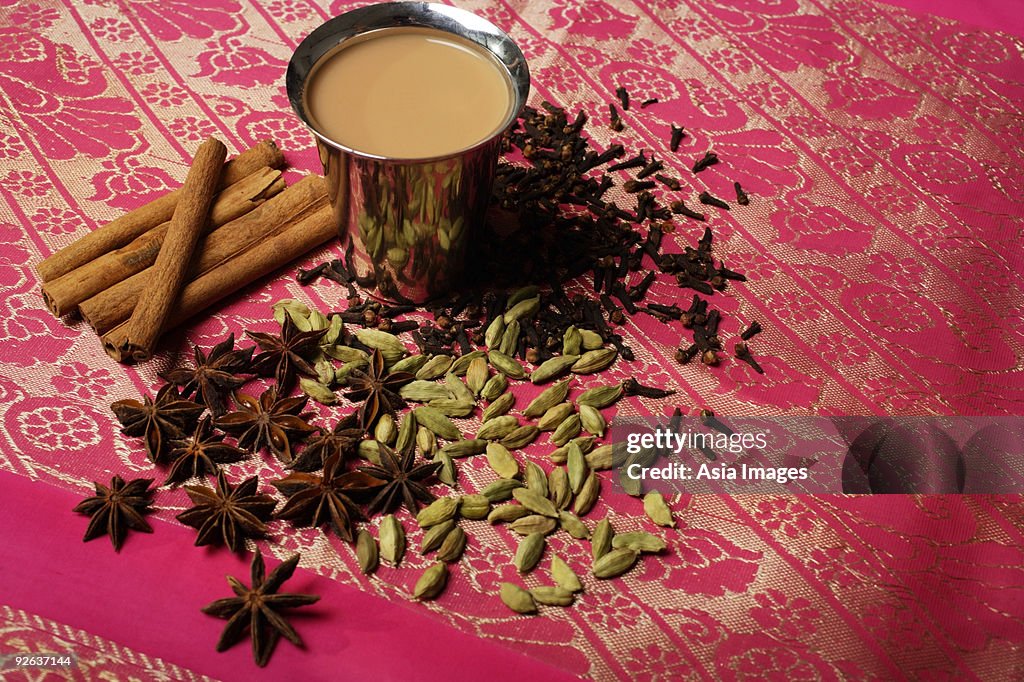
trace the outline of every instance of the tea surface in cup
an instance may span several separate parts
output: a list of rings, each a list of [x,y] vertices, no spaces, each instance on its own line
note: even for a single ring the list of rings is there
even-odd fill
[[[457,153],[491,137],[509,120],[513,99],[511,80],[503,66],[486,50],[453,34],[430,28],[406,27],[375,30],[346,42],[317,62],[305,91],[306,107],[315,128],[332,140],[360,153],[403,159],[427,158]]]

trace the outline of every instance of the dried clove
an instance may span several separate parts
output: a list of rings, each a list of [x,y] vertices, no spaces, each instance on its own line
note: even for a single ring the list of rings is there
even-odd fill
[[[692,169],[694,173],[698,173],[704,170],[710,166],[719,163],[719,159],[716,153],[711,151],[707,151],[704,156],[695,163]]]
[[[725,202],[715,197],[705,190],[699,195],[699,199],[702,204],[714,206],[727,210],[730,210],[730,206]]]
[[[671,125],[670,150],[676,153],[685,134],[683,127],[678,127],[672,123]]]
[[[749,197],[746,193],[741,186],[739,182],[734,182],[734,187],[736,192],[737,198],[737,203],[741,205],[749,205]]]

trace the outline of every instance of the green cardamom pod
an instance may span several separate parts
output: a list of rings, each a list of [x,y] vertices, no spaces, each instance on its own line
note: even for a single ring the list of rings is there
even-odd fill
[[[585,480],[589,473],[589,469],[584,455],[578,444],[574,442],[571,442],[566,445],[567,449],[567,468],[569,477],[570,487],[574,494],[579,494]]]
[[[603,409],[617,402],[623,396],[623,387],[622,383],[598,386],[590,389],[581,394],[577,399],[577,405],[589,405],[597,409]]]
[[[309,321],[311,331],[318,331],[328,329],[331,323],[325,315],[318,311],[314,310],[309,313],[308,321]]]
[[[521,614],[531,614],[537,612],[537,606],[533,597],[529,592],[511,583],[503,582],[500,586],[499,594],[503,603],[512,610]]]
[[[650,520],[659,526],[668,527],[674,527],[675,525],[671,511],[660,492],[653,491],[644,496],[643,503],[645,512]]]
[[[519,425],[518,418],[513,415],[503,415],[492,419],[482,424],[477,433],[477,439],[486,440],[499,440],[515,430]]]
[[[565,379],[554,384],[546,389],[533,400],[526,408],[523,412],[524,416],[532,418],[540,417],[549,409],[563,402],[567,396],[569,391],[571,379]]]
[[[465,401],[453,398],[446,398],[444,399],[436,399],[429,401],[428,406],[436,409],[445,415],[451,417],[465,417],[470,415],[473,411],[475,407],[475,403],[471,401]]]
[[[404,554],[406,546],[405,532],[400,522],[392,513],[382,519],[379,532],[380,542],[380,557],[392,565],[397,567],[400,563]]]
[[[454,487],[457,482],[457,474],[454,461],[450,456],[442,452],[438,451],[434,453],[433,461],[437,462],[441,462],[442,465],[437,473],[437,478],[450,487]]]
[[[414,402],[425,403],[437,399],[448,399],[451,397],[447,388],[433,381],[421,380],[415,380],[399,388],[399,395],[405,400]]]
[[[410,413],[406,413],[402,418],[398,431],[395,443],[395,449],[397,453],[406,454],[414,449],[416,445],[416,436],[419,427],[414,416]]]
[[[575,325],[572,325],[567,328],[563,334],[563,344],[562,351],[563,355],[580,355],[582,350],[582,335]]]
[[[326,354],[335,359],[343,363],[364,362],[369,362],[369,356],[365,351],[342,345],[335,345],[323,349]]]
[[[581,582],[575,572],[557,555],[552,555],[551,570],[552,577],[558,586],[567,591],[573,593],[582,591],[583,587]]]
[[[526,536],[520,543],[514,557],[514,565],[520,573],[526,573],[532,570],[539,562],[543,554],[545,546],[545,534],[537,532]]]
[[[392,372],[405,372],[415,374],[425,365],[428,360],[427,355],[418,354],[406,357],[394,363],[389,370]]]
[[[530,593],[538,604],[556,606],[568,606],[572,604],[574,600],[573,593],[556,586],[541,586],[536,588],[531,589]]]
[[[534,441],[540,432],[535,425],[529,424],[525,424],[517,428],[500,440],[501,444],[510,449],[518,449],[526,446]]]
[[[537,514],[532,514],[523,517],[512,522],[509,527],[515,532],[521,535],[529,535],[533,533],[549,534],[555,530],[557,526],[556,521],[548,517]]]
[[[467,536],[464,530],[460,527],[456,527],[446,536],[437,553],[437,558],[442,561],[449,563],[458,561],[461,557],[467,544]]]
[[[450,369],[454,361],[450,355],[440,354],[432,357],[421,367],[416,371],[415,375],[417,380],[433,380],[444,376]]]
[[[575,409],[571,402],[563,402],[545,411],[536,424],[541,431],[552,431],[560,425],[563,421],[574,413]]]
[[[357,447],[358,456],[376,465],[380,466],[382,461],[380,457],[380,445],[376,440],[370,439],[365,439],[360,441]]]
[[[413,593],[414,598],[421,600],[431,600],[439,596],[444,589],[446,585],[448,577],[448,570],[446,565],[443,561],[439,561],[425,570],[415,585]]]
[[[488,354],[489,361],[496,370],[506,377],[514,379],[522,379],[526,377],[526,370],[519,362],[509,355],[497,350],[491,350]]]
[[[440,524],[453,518],[457,512],[459,507],[459,502],[458,498],[450,497],[441,497],[436,499],[430,504],[419,511],[416,517],[416,521],[421,528],[426,528]]]
[[[617,534],[613,537],[612,546],[617,549],[624,548],[640,552],[653,553],[657,553],[662,551],[667,547],[667,543],[663,539],[652,534],[642,531],[634,531],[625,533]]]
[[[605,370],[613,364],[617,356],[617,350],[613,348],[602,348],[591,350],[584,353],[571,368],[572,372],[578,374],[591,374]]]
[[[579,435],[582,427],[579,414],[574,413],[565,419],[552,433],[550,437],[550,442],[557,446],[561,446],[565,445],[572,439]]]
[[[559,526],[575,539],[589,539],[590,535],[590,531],[582,521],[574,513],[562,510],[559,515]]]
[[[332,362],[325,358],[323,358],[316,362],[314,366],[317,381],[318,381],[328,387],[335,381],[335,368]]]
[[[617,472],[619,475],[619,482],[622,489],[626,494],[634,497],[638,497],[643,494],[643,484],[641,479],[637,478],[633,478],[628,475],[628,469],[622,469]]]
[[[639,553],[631,549],[622,548],[610,550],[594,563],[592,571],[596,578],[608,579],[620,576],[629,570],[634,566],[639,555]]]
[[[595,563],[608,553],[612,549],[612,545],[614,533],[610,521],[606,518],[598,522],[591,537],[591,544],[592,558]]]
[[[425,531],[421,540],[420,553],[425,554],[438,548],[446,537],[456,526],[455,520],[447,520],[446,521],[430,527]]]
[[[328,331],[322,339],[321,344],[325,346],[330,346],[336,344],[340,336],[343,329],[343,321],[340,315],[334,313],[330,318],[330,323],[328,327]]]
[[[369,363],[363,360],[346,363],[336,369],[335,372],[334,383],[341,385],[344,385],[350,372],[356,369],[365,370]]]
[[[612,468],[612,460],[613,446],[610,444],[605,444],[596,448],[585,456],[588,465],[591,469],[598,470],[604,470]]]
[[[505,504],[494,507],[487,516],[487,521],[492,524],[500,522],[509,522],[514,521],[528,515],[530,511],[521,505],[517,504]]]
[[[516,321],[523,319],[529,319],[536,315],[540,308],[540,300],[538,295],[518,302],[507,310],[504,314],[504,320],[507,326]]]
[[[480,392],[480,397],[487,401],[492,402],[498,399],[503,395],[511,395],[504,392],[508,389],[508,379],[502,373],[497,373],[488,380]]]
[[[547,498],[548,492],[548,487],[547,476],[539,465],[531,461],[527,463],[524,472],[524,482],[527,488],[536,492],[542,496]]]
[[[566,373],[579,360],[581,356],[571,355],[561,355],[559,356],[554,356],[545,361],[534,370],[530,376],[530,381],[535,384],[540,384],[556,378]]]
[[[462,495],[459,504],[459,512],[461,516],[467,519],[476,520],[487,518],[491,510],[491,504],[489,499],[485,496],[481,494]]]
[[[475,403],[476,397],[473,393],[463,382],[458,376],[451,372],[445,376],[445,385],[448,389],[454,398],[462,402]]]
[[[481,439],[467,439],[452,442],[445,445],[440,451],[443,452],[454,458],[458,458],[477,455],[481,454],[485,452],[488,441]]]
[[[373,573],[376,569],[379,562],[379,555],[377,542],[367,530],[362,529],[357,533],[356,544],[356,555],[362,573],[368,575]]]
[[[572,501],[573,495],[570,487],[567,473],[565,469],[561,467],[555,467],[548,475],[548,497],[558,509],[566,509]]]
[[[519,320],[514,320],[506,325],[498,350],[502,353],[509,356],[515,353],[518,347],[521,330],[521,326]]]
[[[574,510],[578,516],[585,516],[593,507],[596,503],[600,492],[600,479],[595,472],[591,471],[582,485],[579,493],[576,497],[574,504]]]
[[[511,498],[514,490],[521,487],[522,483],[513,479],[499,479],[486,486],[480,493],[486,497],[492,503],[501,502]]]
[[[597,437],[602,437],[606,429],[606,422],[603,416],[597,409],[590,405],[580,405],[579,410],[582,427],[589,433]]]
[[[507,392],[496,398],[488,407],[483,410],[482,417],[482,422],[486,423],[492,419],[506,414],[511,408],[516,400],[512,393]],[[498,374],[495,378],[503,376]]]
[[[580,331],[582,348],[585,350],[595,350],[603,347],[604,341],[600,334],[591,330],[581,329]]]
[[[478,357],[471,362],[466,375],[466,382],[467,386],[474,396],[479,397],[480,393],[490,376],[488,362],[485,357]]]
[[[500,342],[505,329],[505,324],[503,316],[499,315],[494,318],[485,331],[485,345],[489,348],[495,348]]]
[[[431,458],[437,449],[437,442],[435,434],[424,426],[419,426],[416,433],[416,444],[425,458]]]
[[[519,467],[518,463],[508,450],[502,444],[495,442],[490,442],[486,447],[486,456],[488,463],[491,468],[499,477],[507,479],[515,478],[519,472]]]
[[[594,436],[578,436],[565,445],[551,452],[549,457],[553,463],[560,464],[566,464],[568,457],[568,448],[569,444],[576,444],[585,455],[593,449],[596,439]]]
[[[517,501],[532,512],[553,518],[558,518],[559,513],[552,501],[532,489],[521,487],[514,490],[512,494]]]
[[[428,406],[421,406],[413,410],[412,413],[415,417],[418,424],[427,428],[435,435],[449,441],[458,441],[462,438],[462,434],[458,427],[442,412],[436,408]]]
[[[338,400],[336,394],[325,384],[311,378],[302,377],[298,380],[301,391],[319,404],[329,405],[334,403]]]
[[[379,350],[387,363],[392,364],[407,355],[408,351],[402,341],[396,336],[390,333],[371,328],[358,328],[354,333],[359,342],[372,349]]]
[[[540,290],[539,286],[535,285],[527,285],[518,289],[509,296],[506,302],[506,310],[510,309],[520,302],[531,298],[538,297]]]
[[[478,357],[482,357],[485,355],[484,351],[478,350],[459,357],[455,359],[448,373],[450,373],[460,377],[465,375],[471,362]]]
[[[386,445],[391,446],[397,437],[397,428],[395,422],[394,417],[388,413],[384,413],[379,418],[374,428],[374,437],[377,441]]]

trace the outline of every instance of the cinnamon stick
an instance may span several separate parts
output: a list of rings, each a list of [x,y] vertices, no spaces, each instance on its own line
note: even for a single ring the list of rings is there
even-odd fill
[[[326,198],[323,179],[316,176],[308,176],[252,211],[218,228],[203,238],[197,250],[197,256],[186,279],[190,282],[259,241],[279,232],[296,220],[321,207]],[[127,278],[83,302],[79,307],[82,317],[99,335],[103,334],[130,317],[143,291],[151,279],[154,267],[152,266]]]
[[[122,247],[146,232],[170,219],[179,200],[181,190],[176,190],[128,213],[84,236],[37,264],[37,272],[42,282],[51,281],[89,262],[114,249]],[[265,140],[247,150],[225,165],[220,180],[219,189],[236,183],[264,166],[278,168],[284,164],[283,155],[273,141]]]
[[[227,152],[224,144],[212,137],[200,145],[182,188],[180,197],[155,263],[150,281],[127,323],[126,339],[121,348],[122,360],[144,361],[151,357],[153,348],[185,282],[185,278],[196,246],[207,222]]]
[[[162,331],[170,329],[252,282],[284,266],[314,248],[323,244],[338,234],[332,208],[325,198],[317,210],[296,221],[290,223],[280,232],[222,263],[186,286],[180,296]],[[108,332],[102,338],[105,350],[114,358],[120,360],[129,322],[124,322]]]
[[[127,245],[104,254],[94,260],[43,285],[42,294],[47,307],[57,316],[74,312],[80,303],[151,265],[156,259],[170,224],[166,222],[141,235]],[[211,229],[229,222],[248,212],[283,189],[284,182],[279,171],[264,167],[223,190],[215,200],[207,227]]]

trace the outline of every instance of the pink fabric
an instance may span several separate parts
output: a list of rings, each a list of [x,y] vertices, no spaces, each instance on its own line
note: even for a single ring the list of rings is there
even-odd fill
[[[1020,227],[1024,218],[1024,62],[1020,37],[860,0],[469,0],[458,3],[509,30],[530,60],[535,96],[590,111],[594,146],[654,150],[695,196],[702,188],[727,198],[738,179],[753,197],[750,207],[710,215],[718,254],[751,280],[715,296],[727,340],[754,318],[767,328],[751,345],[767,371],[762,377],[736,361],[709,369],[670,360],[681,334],[640,315],[621,329],[639,358],[582,381],[571,396],[594,383],[633,376],[678,390],[670,400],[620,402],[620,413],[647,414],[707,406],[722,414],[1024,414]],[[188,503],[182,491],[160,491],[155,535],[130,537],[119,556],[102,540],[80,544],[86,521],[68,511],[98,481],[115,474],[160,478],[136,443],[119,436],[108,403],[155,389],[159,375],[195,343],[207,348],[229,332],[272,329],[269,302],[294,296],[325,312],[344,305],[340,290],[329,283],[300,290],[288,267],[170,336],[155,361],[135,369],[113,364],[83,322],[55,319],[43,308],[33,264],[92,228],[179,185],[198,141],[213,133],[237,151],[267,136],[277,139],[296,169],[318,171],[318,159],[283,97],[283,69],[296,42],[326,18],[362,2],[292,0],[0,1],[0,487],[0,625],[57,637],[100,671],[115,648],[121,676],[166,663],[169,677],[251,679],[258,674],[244,644],[223,655],[212,650],[221,623],[196,609],[226,592],[223,574],[246,575],[242,560],[190,547],[194,535],[172,519]],[[682,497],[671,500],[679,527],[660,531],[645,521],[638,501],[608,491],[586,522],[609,515],[618,530],[642,528],[663,533],[671,548],[613,583],[589,577],[589,547],[555,535],[551,545],[584,576],[587,590],[573,607],[530,619],[511,615],[495,597],[500,581],[523,582],[509,563],[517,538],[481,522],[446,594],[434,605],[409,602],[410,587],[427,560],[412,553],[405,568],[367,580],[356,571],[352,549],[315,529],[295,530],[279,522],[265,548],[278,558],[301,550],[305,565],[290,585],[325,596],[298,624],[309,651],[281,644],[264,677],[337,678],[362,670],[368,677],[585,676],[600,679],[1019,679],[1024,676],[1024,517],[1020,497]],[[600,123],[618,85],[660,104],[626,114],[627,131],[614,135]],[[257,473],[263,482],[284,475],[277,462],[258,457],[227,469],[234,482]],[[476,491],[494,476],[471,460],[462,469],[463,488]],[[669,123],[686,125],[688,136],[677,157],[665,151]],[[708,148],[724,162],[696,177],[686,170]],[[651,288],[652,301],[671,303],[680,291],[662,280]],[[667,239],[680,248],[697,238],[692,223],[684,223]],[[977,17],[1014,27],[991,3]],[[0,637],[0,652],[17,651],[30,638]],[[141,602],[158,615],[140,622],[129,608]],[[319,423],[332,423],[346,406],[320,410]],[[90,611],[93,599],[110,599],[113,609]],[[545,463],[546,441],[527,453]],[[390,655],[392,638],[412,654]],[[333,244],[306,262],[336,254]]]
[[[887,4],[897,6],[924,15],[932,15],[954,19],[975,26],[995,31],[1011,33],[1019,37],[1024,35],[1024,8],[1014,0],[974,0],[970,2],[963,2],[959,0],[888,0]]]
[[[0,471],[0,528],[3,589],[0,602],[61,623],[71,623],[95,636],[118,642],[134,651],[161,657],[165,661],[217,679],[280,680],[284,674],[293,679],[450,680],[451,670],[493,668],[488,675],[495,680],[513,680],[524,674],[545,680],[571,679],[568,675],[496,643],[477,640],[456,628],[442,627],[423,613],[397,604],[383,604],[369,594],[300,569],[286,585],[286,591],[322,595],[319,604],[296,612],[293,621],[306,646],[305,652],[283,641],[275,652],[273,666],[263,670],[251,664],[251,649],[244,643],[220,655],[195,655],[197,649],[211,652],[225,621],[197,614],[200,607],[232,593],[224,575],[234,575],[249,585],[249,561],[220,551],[189,550],[187,564],[181,552],[194,542],[192,530],[160,523],[152,536],[135,536],[122,554],[114,554],[106,542],[80,543],[81,525],[63,522],[67,511],[79,501],[76,494]],[[86,649],[80,656],[90,660],[87,642],[75,642]],[[47,513],[24,514],[26,507]],[[268,571],[277,563],[269,558]]]

